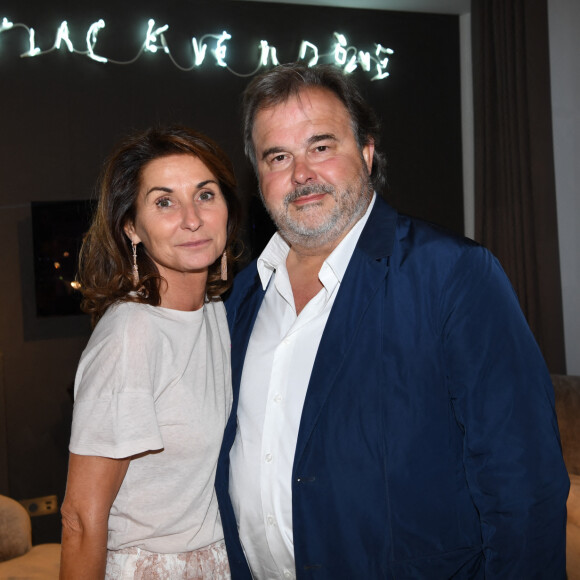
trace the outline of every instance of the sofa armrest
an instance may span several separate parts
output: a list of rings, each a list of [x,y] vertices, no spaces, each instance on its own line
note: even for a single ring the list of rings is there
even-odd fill
[[[25,508],[15,500],[6,496],[0,495],[0,563],[25,554],[31,549],[31,524],[29,515]]]

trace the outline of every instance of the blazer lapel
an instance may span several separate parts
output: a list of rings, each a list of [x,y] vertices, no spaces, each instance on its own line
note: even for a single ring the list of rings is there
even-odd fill
[[[356,335],[355,331],[367,309],[372,298],[381,286],[388,273],[388,257],[391,255],[394,243],[397,213],[378,197],[369,219],[360,237],[341,284],[331,312],[321,339],[310,380],[302,414],[294,462],[295,467],[304,450],[317,421],[319,415],[331,391]]]
[[[261,285],[259,276],[256,269],[254,282],[247,287],[245,294],[236,301],[237,306],[242,305],[242,308],[227,309],[227,313],[231,336],[232,346],[231,360],[232,368],[232,381],[234,393],[234,398],[237,399],[245,357],[251,333],[259,310],[264,297],[265,293]]]

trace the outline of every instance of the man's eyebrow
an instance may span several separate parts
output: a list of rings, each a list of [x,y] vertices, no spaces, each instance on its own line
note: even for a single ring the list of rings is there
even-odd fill
[[[278,146],[274,146],[267,149],[262,152],[261,159],[264,160],[268,157],[273,154],[276,154],[284,152],[283,148]]]
[[[311,136],[307,141],[307,144],[310,146],[319,142],[328,140],[337,141],[337,137],[333,134],[332,133],[329,133],[325,134],[320,134]]]
[[[308,138],[306,142],[307,146],[311,146],[319,142],[328,140],[337,141],[337,136],[331,133],[321,134],[314,135]],[[262,152],[261,159],[263,160],[272,155],[282,153],[286,151],[283,147],[278,146],[274,146],[267,149]]]

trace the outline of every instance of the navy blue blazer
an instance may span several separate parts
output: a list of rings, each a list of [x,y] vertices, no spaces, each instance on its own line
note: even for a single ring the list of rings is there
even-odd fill
[[[299,430],[292,475],[292,506],[295,559],[298,579],[439,579],[458,578],[563,579],[565,575],[565,508],[569,482],[562,458],[550,377],[511,286],[496,259],[484,247],[398,213],[378,198],[345,273],[321,340],[307,392]],[[264,294],[254,262],[236,278],[232,294],[226,303],[232,342],[233,410],[225,432],[216,485],[233,579],[251,578],[240,543],[228,491],[229,453],[236,431],[236,409],[245,351]]]

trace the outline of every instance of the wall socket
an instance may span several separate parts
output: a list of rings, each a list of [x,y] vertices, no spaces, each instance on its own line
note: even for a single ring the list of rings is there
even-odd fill
[[[19,502],[26,508],[30,516],[34,516],[47,515],[57,513],[58,509],[58,500],[56,495],[51,495],[42,497],[23,500]]]

